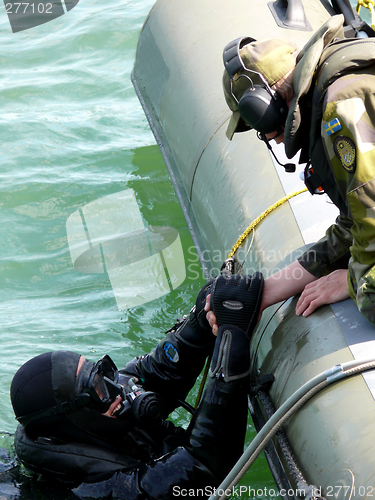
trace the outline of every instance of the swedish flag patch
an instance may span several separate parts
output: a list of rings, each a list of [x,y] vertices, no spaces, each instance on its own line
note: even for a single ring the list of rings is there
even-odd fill
[[[342,126],[338,118],[336,118],[324,125],[324,130],[327,134],[328,136],[332,135],[342,129]]]

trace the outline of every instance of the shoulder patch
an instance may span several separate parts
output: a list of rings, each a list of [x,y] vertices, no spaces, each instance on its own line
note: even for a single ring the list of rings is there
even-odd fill
[[[334,141],[333,147],[336,155],[339,159],[344,169],[349,173],[354,173],[356,169],[356,147],[353,141],[347,137],[339,135]]]
[[[337,132],[342,129],[342,126],[338,118],[336,118],[332,120],[324,125],[324,130],[328,136],[329,136]]]

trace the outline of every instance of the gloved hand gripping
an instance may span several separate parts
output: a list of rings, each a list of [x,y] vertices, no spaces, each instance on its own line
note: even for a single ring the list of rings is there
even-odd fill
[[[223,325],[232,325],[236,326],[245,332],[249,339],[258,320],[261,305],[264,283],[263,275],[259,272],[256,272],[252,275],[247,275],[242,277],[238,275],[226,276],[219,276],[215,281],[211,289],[211,293],[210,306],[216,317],[216,322],[219,328]]]
[[[246,378],[250,372],[250,338],[259,316],[264,283],[263,275],[257,271],[253,276],[246,276],[242,277],[237,275],[218,277],[212,287],[211,292],[211,309],[216,316],[216,321],[219,328],[209,374],[213,378],[222,378],[226,383]]]

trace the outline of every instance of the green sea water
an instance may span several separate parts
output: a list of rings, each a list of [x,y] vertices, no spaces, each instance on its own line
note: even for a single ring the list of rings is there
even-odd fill
[[[143,23],[153,4],[153,0],[116,0],[105,4],[96,0],[82,0],[70,12],[46,24],[13,34],[4,7],[1,7],[0,24],[2,47],[0,58],[0,284],[0,322],[1,360],[0,411],[0,447],[10,450],[16,424],[10,404],[9,389],[14,372],[28,359],[43,352],[60,349],[77,351],[93,361],[107,352],[120,367],[134,357],[150,350],[177,318],[188,311],[204,280],[192,241],[166,169],[130,80],[138,37]],[[71,214],[88,203],[130,188],[134,191],[143,219],[150,225],[169,226],[178,230],[184,250],[187,275],[184,283],[167,295],[127,311],[119,311],[110,281],[105,274],[85,274],[74,270],[67,241],[66,222]],[[23,470],[16,480],[7,473],[0,473],[0,499],[56,499],[64,496],[57,485],[41,488],[40,484]],[[263,457],[244,482],[254,487],[274,486]],[[184,410],[178,410],[171,416],[175,423],[186,426],[190,418]],[[197,393],[197,386],[189,399],[193,402]],[[249,439],[254,433],[249,419]]]
[[[107,352],[120,367],[134,357],[150,350],[177,318],[188,311],[204,281],[188,229],[161,156],[130,81],[138,37],[143,23],[154,2],[150,0],[115,0],[105,4],[96,0],[81,0],[73,10],[49,23],[18,33],[12,33],[4,7],[1,7],[0,28],[2,47],[0,58],[0,306],[1,375],[0,396],[0,447],[10,450],[16,425],[10,404],[9,389],[12,378],[18,367],[31,357],[50,350],[63,349],[76,351],[94,361]],[[128,311],[119,311],[110,281],[105,274],[84,274],[74,270],[67,241],[66,222],[72,213],[91,202],[130,188],[134,191],[143,218],[149,225],[174,227],[178,231],[184,251],[187,275],[184,283],[171,293]],[[43,489],[37,481],[24,471],[14,480],[0,469],[0,499],[61,499],[58,485]],[[264,458],[260,457],[241,483],[258,491],[275,488]],[[175,423],[186,426],[190,416],[180,408],[171,415]],[[247,442],[255,435],[249,418]],[[193,403],[199,389],[195,386],[190,399]],[[255,498],[270,498],[259,493]]]

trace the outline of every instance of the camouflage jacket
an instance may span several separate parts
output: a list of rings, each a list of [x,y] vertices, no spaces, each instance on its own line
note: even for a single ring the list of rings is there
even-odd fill
[[[289,112],[287,123],[286,149],[288,156],[293,155],[296,149],[302,149],[301,161],[310,160],[314,170],[318,175],[326,192],[340,210],[340,215],[323,238],[313,245],[299,260],[302,266],[318,278],[339,268],[349,268],[348,277],[349,292],[360,310],[371,322],[375,323],[375,39],[364,39],[348,40],[342,39],[342,16],[336,16],[321,29],[323,30],[301,52],[296,69],[294,84],[297,96]],[[299,118],[304,125],[296,127]]]

